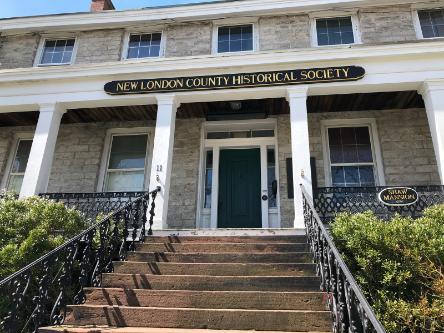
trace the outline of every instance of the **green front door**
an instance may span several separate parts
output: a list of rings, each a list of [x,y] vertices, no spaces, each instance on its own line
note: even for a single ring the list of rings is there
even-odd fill
[[[261,180],[260,157],[260,149],[256,149],[228,149],[220,151],[219,178],[218,228],[262,228],[261,207]]]

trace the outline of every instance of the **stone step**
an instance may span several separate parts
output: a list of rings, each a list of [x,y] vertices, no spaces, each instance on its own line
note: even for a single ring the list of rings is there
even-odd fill
[[[188,236],[172,235],[170,236],[149,236],[145,237],[145,243],[270,243],[274,242],[279,243],[306,243],[307,239],[305,235],[279,235],[273,236],[269,235],[265,236]]]
[[[68,333],[253,333],[252,331],[240,330],[220,330],[198,329],[188,329],[166,328],[159,328],[137,327],[112,327],[106,326],[76,327],[64,325],[65,326],[50,327],[40,328],[39,331],[41,333],[55,333],[59,332]],[[254,331],[254,333],[282,333],[282,331]],[[305,333],[328,333],[332,331],[319,332],[321,331],[311,331],[309,332],[303,332]],[[302,332],[292,332],[295,333],[302,333]]]
[[[261,276],[315,276],[315,265],[310,263],[282,263],[280,264],[272,263],[182,263],[142,262],[125,261],[127,262],[114,262],[114,273],[139,274],[177,275],[201,275],[203,272],[206,275],[231,276],[254,276],[252,275]]]
[[[261,292],[239,291],[189,291],[181,290],[177,291],[167,290],[125,289],[119,288],[88,288],[85,290],[86,296],[86,304],[93,305],[130,306],[180,308],[189,308],[230,309],[235,308],[239,309],[278,310],[308,310],[319,311],[326,310],[326,294],[321,292]]]
[[[138,274],[129,274],[110,273],[102,275],[102,286],[106,288],[109,287],[131,289],[179,290],[195,290],[218,291],[319,291],[320,279],[315,276],[221,276],[195,275],[160,275]]]
[[[273,252],[304,252],[308,251],[308,245],[305,243],[232,243],[217,243],[213,242],[203,243],[166,243],[153,243],[137,244],[136,249],[137,251],[146,252],[162,252],[193,253],[197,252],[206,253],[216,253],[220,252],[229,253],[233,252],[240,253],[246,252],[249,253],[264,252],[268,253]]]
[[[263,253],[185,253],[163,252],[143,252],[138,251],[128,253],[128,261],[149,262],[171,262],[194,263],[296,263],[312,263],[312,254],[308,252]]]
[[[331,326],[331,316],[329,311],[269,310],[218,309],[159,308],[155,307],[129,307],[121,306],[117,307],[97,305],[73,305],[68,307],[68,312],[65,325],[75,324],[76,326],[93,325],[100,325],[124,327],[149,327],[207,329],[228,330],[233,329],[242,330],[285,331],[289,332],[300,331],[328,331]]]

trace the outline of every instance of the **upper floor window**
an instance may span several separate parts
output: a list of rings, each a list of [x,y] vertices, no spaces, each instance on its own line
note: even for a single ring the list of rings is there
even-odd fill
[[[25,172],[29,157],[32,144],[32,140],[19,139],[17,143],[9,173],[6,186],[7,190],[17,193],[20,193],[21,188]]]
[[[162,33],[145,33],[141,34],[129,34],[128,48],[126,58],[128,59],[154,57],[159,57],[161,53],[161,47]]]
[[[317,43],[318,46],[332,45],[347,44],[352,44],[356,42],[352,17],[348,16],[349,17],[327,18],[321,18],[315,20]]]
[[[246,25],[226,26],[218,27],[217,35],[217,42],[218,40],[217,49],[218,53],[250,51],[254,50],[253,24]]]
[[[422,38],[429,38],[444,37],[444,9],[433,9],[431,10],[424,10],[418,11],[418,15],[422,33]]]
[[[72,60],[75,42],[74,38],[69,39],[46,39],[43,45],[39,65],[53,65],[70,64]]]

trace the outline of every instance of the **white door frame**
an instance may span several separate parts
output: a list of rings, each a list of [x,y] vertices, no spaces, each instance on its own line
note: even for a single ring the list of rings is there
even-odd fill
[[[219,180],[219,172],[220,150],[225,149],[248,149],[259,148],[261,156],[261,195],[268,195],[267,151],[267,148],[271,146],[275,148],[275,156],[277,156],[277,138],[276,119],[266,119],[264,120],[224,121],[210,122],[206,122],[202,124],[201,157],[199,175],[199,182],[197,216],[196,224],[198,227],[202,216],[204,196],[203,195],[205,183],[205,174],[206,168],[205,163],[206,151],[212,149],[213,153],[212,193],[211,200],[211,208],[210,212],[211,216],[210,228],[214,229],[218,229],[218,210]],[[236,131],[240,130],[274,130],[274,137],[258,138],[243,138],[221,139],[206,139],[206,132],[225,131]],[[261,200],[262,222],[262,228],[269,228],[269,213],[271,209],[268,206],[268,201]],[[277,157],[275,160],[276,166],[275,171],[277,181],[279,178],[279,170]],[[279,224],[280,222],[279,191],[277,197],[277,209]]]

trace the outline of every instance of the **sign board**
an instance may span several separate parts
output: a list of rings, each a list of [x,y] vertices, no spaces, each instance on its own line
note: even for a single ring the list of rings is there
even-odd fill
[[[406,187],[396,187],[392,188],[387,188],[383,190],[379,193],[379,199],[384,205],[391,206],[407,206],[415,204],[418,201],[419,197],[418,193],[414,189]]]
[[[201,76],[161,78],[130,80],[114,81],[106,83],[104,87],[105,92],[112,95],[155,93],[221,89],[227,89],[255,87],[285,85],[308,84],[348,81],[355,81],[364,77],[365,73],[364,68],[356,66],[342,66],[335,67],[304,69],[264,72],[213,75]]]

